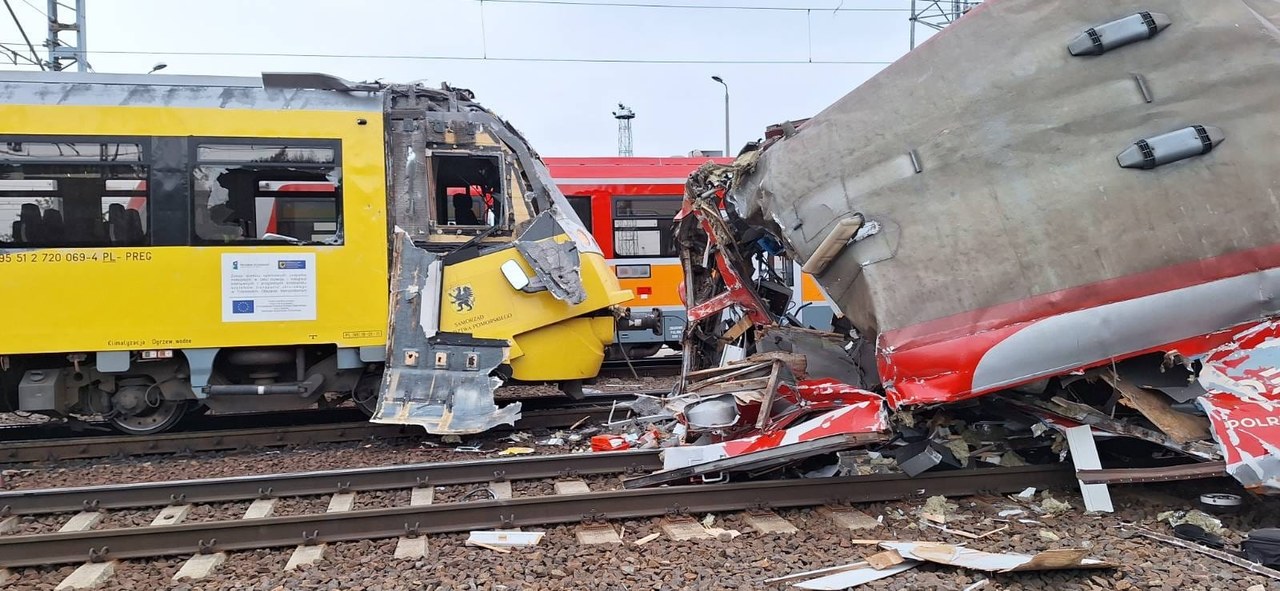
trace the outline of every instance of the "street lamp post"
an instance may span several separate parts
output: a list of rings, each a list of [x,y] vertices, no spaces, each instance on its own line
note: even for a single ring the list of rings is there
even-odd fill
[[[720,76],[715,75],[710,78],[724,86],[724,110],[725,122],[724,126],[725,138],[724,156],[730,157],[730,122],[729,99],[729,92],[727,84]]]

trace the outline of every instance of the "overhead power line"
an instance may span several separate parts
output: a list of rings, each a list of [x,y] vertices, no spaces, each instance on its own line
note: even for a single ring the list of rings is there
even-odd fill
[[[565,6],[632,8],[664,9],[728,10],[747,11],[808,12],[859,12],[899,13],[910,14],[911,8],[842,7],[792,6],[788,7],[780,6],[717,5],[711,4],[675,4],[648,2],[620,2],[616,3],[587,0],[476,0],[482,4],[488,2],[496,3]]]
[[[36,51],[26,32],[21,21],[14,12],[9,0],[3,0],[5,6],[30,52],[34,63],[44,70],[45,66],[40,60],[39,55]]]
[[[341,59],[346,58],[388,60],[429,61],[485,61],[508,62],[563,63],[638,64],[719,64],[768,65],[818,64],[827,65],[889,65],[889,61],[841,60],[767,59],[647,59],[615,58],[578,58],[475,56],[380,54],[256,52],[182,51],[139,51],[117,50],[94,50],[94,54],[165,56],[288,58],[318,58]]]
[[[45,11],[34,4],[29,0],[20,0],[29,7],[34,10],[41,15],[47,20],[49,17]]]

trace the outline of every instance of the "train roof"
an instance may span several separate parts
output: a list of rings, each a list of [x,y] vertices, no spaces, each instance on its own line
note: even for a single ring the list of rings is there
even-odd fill
[[[375,83],[352,83],[330,75],[303,73],[264,73],[260,78],[226,76],[0,71],[0,104],[41,104],[95,106],[144,106],[284,110],[332,110],[377,111],[382,109],[384,85]]]
[[[683,185],[690,174],[700,166],[709,161],[725,164],[733,162],[732,158],[688,157],[546,157],[544,160],[558,184],[578,186],[595,185],[644,184],[664,184]]]

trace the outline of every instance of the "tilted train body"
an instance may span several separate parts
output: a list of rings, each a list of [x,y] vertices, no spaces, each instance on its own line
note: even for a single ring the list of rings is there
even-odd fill
[[[350,83],[326,76],[285,74],[248,78],[7,73],[0,80],[0,217],[0,299],[8,315],[0,334],[0,400],[9,409],[47,413],[105,415],[124,431],[143,433],[163,431],[196,407],[227,412],[301,408],[350,395],[381,420],[416,423],[444,432],[475,430],[516,416],[518,407],[495,411],[490,373],[529,380],[571,382],[595,375],[614,332],[613,305],[629,298],[533,151],[510,126],[475,103],[467,90]],[[484,385],[479,404],[464,412],[444,385],[402,382],[396,374],[406,362]],[[403,255],[434,258],[433,293],[423,293],[398,273]],[[427,340],[387,363],[388,336],[416,334]],[[398,326],[387,322],[408,300],[435,302]],[[400,415],[379,405],[416,404]]]
[[[685,209],[701,221],[680,226],[690,246],[682,257],[692,276],[689,343],[704,343],[685,369],[715,364],[727,325],[719,311],[736,304],[756,326],[771,323],[761,293],[738,288],[753,277],[742,262],[749,253],[770,249],[770,236],[817,277],[858,337],[848,348],[861,366],[849,383],[883,390],[889,406],[906,410],[958,402],[1001,391],[1033,409],[1145,439],[1202,460],[1225,459],[1230,473],[1249,486],[1280,492],[1280,360],[1274,356],[1280,298],[1280,51],[1280,1],[1256,0],[1138,2],[1130,0],[989,0],[810,120],[782,125],[764,143],[747,147],[731,169],[706,167],[691,177]],[[1078,377],[1101,378],[1116,389],[1087,406],[1071,402]],[[1113,423],[1116,399],[1142,411],[1136,422]],[[708,198],[727,189],[725,220]],[[719,285],[724,294],[708,299],[698,291]],[[1144,395],[1141,387],[1158,388],[1166,396]]]
[[[876,342],[879,370],[892,400],[900,404],[953,401],[1147,351],[1202,352],[1222,341],[1212,336],[1277,311],[1280,205],[1275,192],[1280,184],[1280,59],[1280,3],[1264,0],[1139,2],[997,0],[987,2],[762,152],[752,173],[735,181],[734,200],[744,212],[776,226],[797,258],[807,262],[843,220],[860,215],[874,232],[848,244],[816,276],[857,329]],[[1195,155],[1147,169],[1123,166],[1118,157],[1169,132],[1190,133]],[[1073,55],[1067,46],[1082,33],[1133,16],[1141,39],[1096,55]]]

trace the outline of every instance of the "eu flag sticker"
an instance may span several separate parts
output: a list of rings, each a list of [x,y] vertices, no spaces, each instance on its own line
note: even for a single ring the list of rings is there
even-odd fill
[[[250,314],[254,313],[254,300],[232,300],[232,314]]]
[[[306,260],[280,260],[278,263],[278,269],[301,270],[306,268]]]

